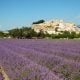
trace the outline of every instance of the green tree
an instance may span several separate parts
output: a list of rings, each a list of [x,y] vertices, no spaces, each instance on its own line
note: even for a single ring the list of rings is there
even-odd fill
[[[71,32],[70,37],[72,39],[77,37],[77,36],[76,32],[72,31],[74,32]]]
[[[38,38],[45,38],[45,34],[43,30],[40,30],[38,34],[37,35]]]
[[[21,29],[15,28],[16,29],[12,29],[8,31],[10,36],[12,36],[14,38],[21,38],[22,33]]]
[[[77,35],[77,38],[80,38],[80,31]]]
[[[70,36],[70,32],[68,31],[63,31],[62,35],[63,33],[62,37],[65,38],[69,38]]]
[[[45,22],[43,19],[32,23],[33,24],[39,24]]]
[[[4,36],[4,32],[0,31],[0,38],[3,38]]]
[[[57,32],[59,27],[56,27],[55,30]]]

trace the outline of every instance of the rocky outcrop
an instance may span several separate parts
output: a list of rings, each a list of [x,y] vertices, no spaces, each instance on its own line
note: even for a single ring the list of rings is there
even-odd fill
[[[80,30],[77,26],[76,27],[74,23],[63,22],[65,21],[61,20],[50,20],[52,21],[47,21],[43,23],[37,24],[33,24],[32,26],[32,30],[33,28],[36,32],[40,32],[38,31],[43,30],[45,33],[45,31],[51,34],[54,33],[56,33],[62,31],[68,31],[73,32],[71,31],[79,32]],[[56,29],[57,29],[57,30],[56,31]]]

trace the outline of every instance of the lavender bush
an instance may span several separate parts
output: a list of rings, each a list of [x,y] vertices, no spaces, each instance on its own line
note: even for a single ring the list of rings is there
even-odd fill
[[[41,40],[27,39],[29,40],[23,39],[0,39],[0,64],[4,69],[5,72],[9,78],[9,80],[80,80],[80,49],[80,41],[78,40]],[[0,77],[1,79],[1,75]]]

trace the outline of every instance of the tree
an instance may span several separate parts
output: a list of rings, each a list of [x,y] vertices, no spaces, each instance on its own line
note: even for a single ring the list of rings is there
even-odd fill
[[[65,38],[69,38],[70,36],[70,32],[68,31],[63,31],[63,33],[62,37]]]
[[[55,30],[57,32],[59,27],[56,27]]]
[[[4,32],[0,31],[0,37],[3,38],[4,36]]]
[[[21,29],[15,28],[16,29],[12,29],[8,31],[10,36],[12,36],[14,38],[21,38],[22,34],[22,33]]]
[[[72,39],[77,37],[77,36],[76,32],[72,31],[74,32],[71,32],[70,37]]]
[[[80,31],[77,35],[78,38],[80,38]]]
[[[32,23],[33,24],[38,24],[46,22],[42,19],[42,20],[37,21]]]
[[[45,36],[43,29],[42,31],[41,29],[37,35],[38,38],[44,38]]]

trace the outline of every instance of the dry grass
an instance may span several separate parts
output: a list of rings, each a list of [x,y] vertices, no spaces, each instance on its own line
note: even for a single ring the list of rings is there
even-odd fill
[[[3,80],[10,80],[8,76],[5,72],[3,68],[0,66],[0,73],[2,74],[3,78]]]

